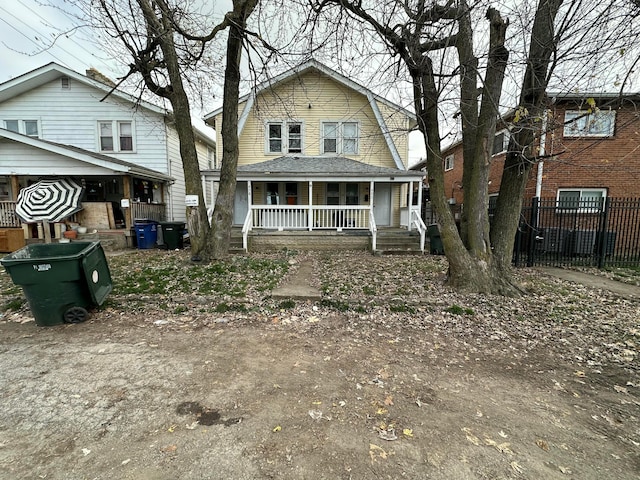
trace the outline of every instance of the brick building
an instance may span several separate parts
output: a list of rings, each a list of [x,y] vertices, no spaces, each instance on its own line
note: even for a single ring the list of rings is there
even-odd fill
[[[542,137],[541,145],[544,161],[537,163],[531,171],[525,191],[525,206],[531,197],[554,198],[560,203],[597,200],[607,197],[629,197],[640,198],[640,115],[639,106],[640,96],[636,95],[621,97],[616,94],[570,94],[556,95],[550,94],[546,135]],[[462,183],[463,159],[461,141],[443,150],[445,187],[451,204],[460,204],[464,202]],[[498,195],[510,130],[506,121],[504,128],[498,127],[494,141],[492,163],[488,188],[490,199]]]

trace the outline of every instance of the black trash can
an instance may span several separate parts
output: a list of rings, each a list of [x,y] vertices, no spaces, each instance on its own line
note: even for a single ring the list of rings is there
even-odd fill
[[[183,235],[185,227],[185,222],[160,222],[164,244],[169,250],[180,249],[184,248]]]
[[[21,286],[37,325],[48,326],[64,323],[78,323],[84,321],[88,316],[87,308],[102,304],[112,289],[112,280],[104,252],[99,242],[74,242],[70,243],[31,244],[7,256],[0,260],[15,284]]]
[[[427,232],[429,236],[430,248],[430,253],[434,255],[444,255],[444,250],[440,234],[438,224],[430,224],[427,228]]]

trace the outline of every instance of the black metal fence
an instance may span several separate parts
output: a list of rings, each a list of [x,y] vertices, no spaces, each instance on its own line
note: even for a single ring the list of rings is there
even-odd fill
[[[514,248],[514,265],[519,266],[563,266],[576,265],[602,268],[606,266],[640,266],[640,199],[622,198],[573,198],[564,200],[537,198],[533,198],[530,206],[523,208]]]

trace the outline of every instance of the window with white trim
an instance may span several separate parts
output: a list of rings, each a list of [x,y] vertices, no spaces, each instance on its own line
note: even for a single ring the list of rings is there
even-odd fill
[[[132,152],[135,150],[134,145],[134,130],[132,121],[98,121],[99,145],[100,152]]]
[[[577,188],[573,189],[558,189],[557,196],[557,207],[563,211],[575,211],[583,213],[598,212],[602,210],[606,193],[606,189],[602,188]]]
[[[279,121],[272,121],[267,123],[266,130],[266,153],[302,153],[303,145],[303,127],[302,122],[293,121],[289,122]]]
[[[452,154],[447,156],[446,156],[444,160],[444,169],[445,171],[449,171],[453,169],[454,167],[454,155]]]
[[[20,120],[13,119],[9,120],[4,120],[4,128],[10,131],[32,137],[37,138],[39,137],[39,129],[38,120]]]
[[[322,140],[321,144],[322,148],[322,153],[349,154],[358,154],[359,150],[359,127],[358,122],[322,122]]]
[[[564,137],[579,137],[583,136],[602,137],[606,137],[613,136],[615,127],[615,111],[609,110],[584,111],[580,110],[569,110],[565,112],[564,123]]]
[[[492,150],[492,155],[497,155],[506,152],[508,146],[509,140],[509,131],[505,129],[498,132],[496,132],[494,139]]]

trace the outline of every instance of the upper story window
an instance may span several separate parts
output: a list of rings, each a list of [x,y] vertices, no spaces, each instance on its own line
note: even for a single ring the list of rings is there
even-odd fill
[[[266,146],[267,153],[302,153],[302,144],[303,127],[301,122],[293,122],[273,121],[267,123],[266,133],[267,131]]]
[[[453,169],[454,167],[454,155],[452,154],[453,155],[448,155],[444,160],[444,169],[445,171],[449,171]]]
[[[357,154],[359,150],[359,126],[357,122],[322,122],[322,140],[321,144],[322,148],[322,153],[349,154]]]
[[[130,121],[100,121],[98,125],[99,133],[99,143],[100,151],[105,152],[134,152],[134,146],[133,123]]]
[[[508,146],[509,140],[509,130],[501,130],[495,134],[492,150],[492,155],[497,155],[506,152]]]
[[[4,128],[11,131],[32,137],[39,138],[39,128],[37,120],[15,120],[4,120]]]
[[[589,136],[598,137],[604,137],[613,136],[615,125],[615,111],[601,111],[603,110],[591,111],[569,110],[565,112],[564,125],[564,137],[571,137]]]
[[[557,207],[564,211],[576,211],[584,213],[595,212],[601,211],[606,197],[606,189],[602,188],[585,188],[583,189],[578,188],[574,189],[558,189],[557,198]]]
[[[214,149],[208,146],[207,147],[207,168],[209,169],[213,169],[217,168]]]

